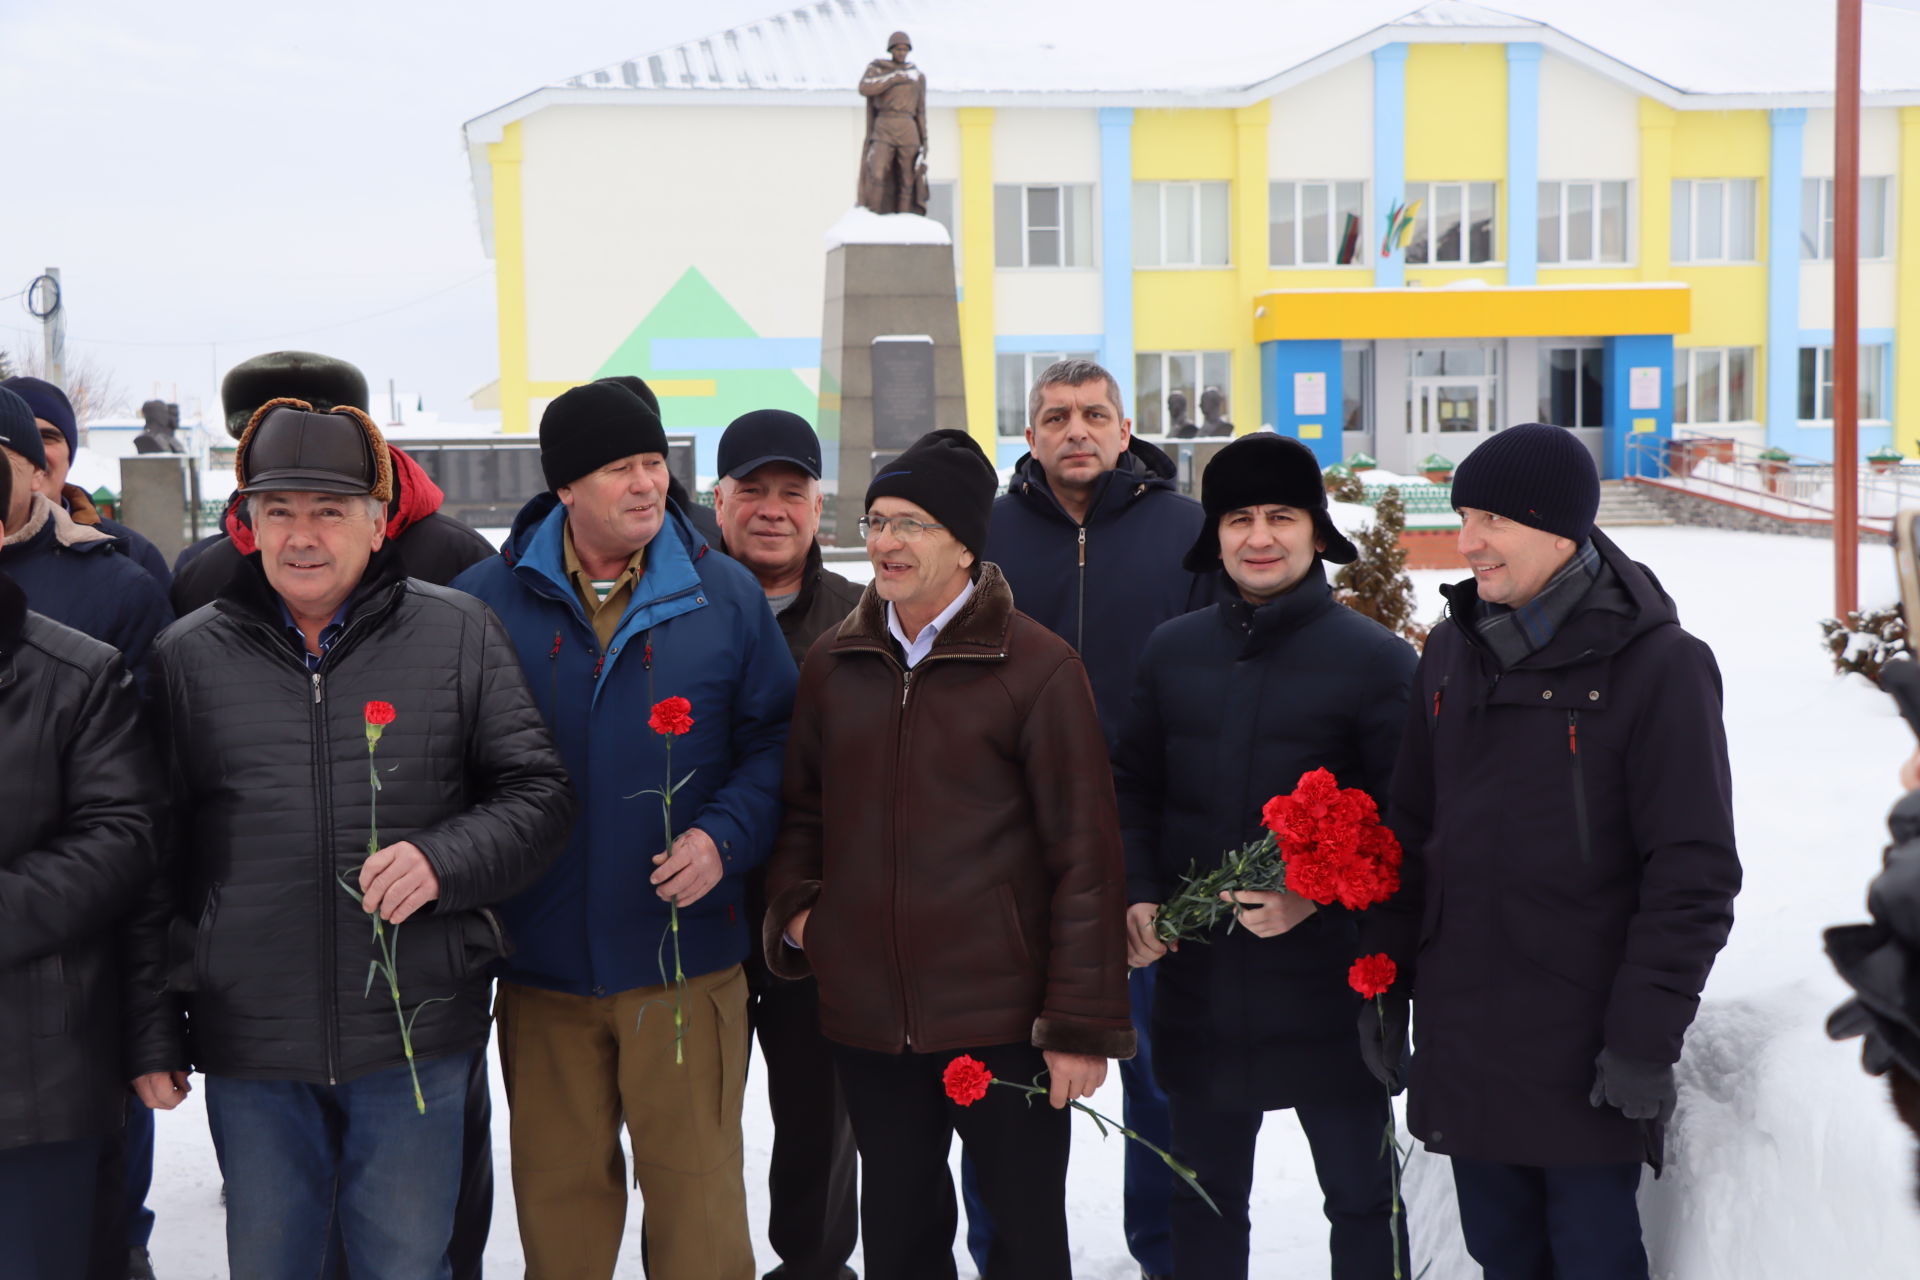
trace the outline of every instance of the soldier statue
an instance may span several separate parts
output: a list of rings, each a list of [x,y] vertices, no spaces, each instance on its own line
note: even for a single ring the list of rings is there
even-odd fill
[[[859,205],[877,213],[926,213],[927,189],[925,158],[927,141],[925,80],[920,70],[906,59],[912,45],[904,31],[889,36],[889,58],[872,60],[861,79],[858,90],[867,100],[867,126],[859,188]]]

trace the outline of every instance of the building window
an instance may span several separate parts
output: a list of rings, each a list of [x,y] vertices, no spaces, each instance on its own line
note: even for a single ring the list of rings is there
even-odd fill
[[[1802,260],[1826,260],[1834,257],[1834,180],[1830,178],[1811,178],[1802,180],[1801,255]],[[1859,220],[1859,258],[1864,259],[1884,259],[1887,255],[1888,200],[1891,184],[1889,177],[1861,177]]]
[[[1231,353],[1223,352],[1146,352],[1136,354],[1136,400],[1134,420],[1136,434],[1177,439],[1230,436],[1234,429],[1231,419]]]
[[[1675,180],[1672,187],[1672,261],[1679,263],[1751,262],[1756,260],[1756,181],[1751,179]]]
[[[1138,267],[1224,267],[1229,265],[1229,184],[1225,182],[1136,182],[1133,189],[1133,213],[1134,265]]]
[[[1279,267],[1326,265],[1352,266],[1364,257],[1359,235],[1364,224],[1364,182],[1273,182],[1270,187],[1270,266]]]
[[[932,181],[928,183],[927,217],[941,224],[947,231],[951,241],[957,251],[960,242],[957,229],[958,223],[957,183],[950,181]]]
[[[1088,185],[996,185],[994,189],[995,209],[995,266],[1005,268],[1063,267],[1080,268],[1091,267],[1092,217],[1092,187]]]
[[[1754,347],[1676,349],[1674,353],[1674,420],[1677,425],[1711,425],[1754,421],[1753,394]]]
[[[1032,388],[1041,373],[1052,364],[1062,359],[1097,360],[1093,352],[1054,352],[1050,353],[999,353],[996,358],[996,412],[999,436],[1020,439],[1028,427],[1028,399]]]
[[[1418,205],[1404,259],[1407,264],[1474,264],[1494,261],[1496,184],[1488,182],[1408,183],[1405,190],[1408,207]]]
[[[1343,348],[1342,356],[1342,429],[1344,433],[1372,433],[1374,425],[1373,394],[1373,350],[1371,344]]]
[[[1799,349],[1798,416],[1801,421],[1830,423],[1832,419],[1833,397],[1833,360],[1831,346]],[[1859,421],[1883,421],[1887,419],[1885,378],[1887,346],[1862,344],[1858,349]]]
[[[1579,181],[1539,183],[1538,234],[1538,261],[1542,263],[1615,263],[1627,261],[1627,182],[1610,182]]]
[[[1542,345],[1538,350],[1538,421],[1569,428],[1596,428],[1604,425],[1604,399],[1602,366],[1603,350],[1598,347],[1550,347]]]

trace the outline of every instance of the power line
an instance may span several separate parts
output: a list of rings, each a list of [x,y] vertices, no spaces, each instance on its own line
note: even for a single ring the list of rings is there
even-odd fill
[[[69,334],[67,341],[97,345],[174,348],[183,347],[249,345],[255,343],[275,341],[350,327],[412,308],[464,287],[491,274],[491,268],[486,268],[455,283],[389,308],[349,319],[262,336],[243,338],[161,340],[131,340],[87,337]],[[36,335],[36,331],[0,324],[1,329],[31,337]]]

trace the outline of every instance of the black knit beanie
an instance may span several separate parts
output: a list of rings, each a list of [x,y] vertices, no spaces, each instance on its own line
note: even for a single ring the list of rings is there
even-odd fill
[[[1312,449],[1292,438],[1261,430],[1238,438],[1215,453],[1203,471],[1201,500],[1205,518],[1198,536],[1182,562],[1188,572],[1205,573],[1220,566],[1218,527],[1222,515],[1243,508],[1277,504],[1311,512],[1317,537],[1326,545],[1321,558],[1334,564],[1348,564],[1357,558],[1356,548],[1332,522],[1320,464]]]
[[[659,417],[642,399],[624,387],[611,382],[596,382],[574,387],[549,403],[542,417],[539,432],[542,470],[550,489],[558,491],[612,461],[638,454],[649,453],[668,454],[668,441]]]
[[[1600,480],[1590,451],[1569,429],[1546,424],[1528,423],[1503,429],[1475,447],[1456,469],[1452,483],[1452,504],[1456,509],[1477,508],[1580,543],[1591,535],[1600,499]]]
[[[25,458],[36,470],[45,471],[47,464],[39,427],[32,409],[24,398],[5,387],[0,387],[0,444]]]
[[[633,393],[649,406],[664,421],[657,396],[642,378],[632,375],[608,375],[595,381],[621,386]]]
[[[998,488],[997,474],[982,450],[967,432],[944,428],[924,435],[873,478],[864,497],[868,510],[878,497],[894,497],[909,501],[927,511],[965,546],[978,562],[983,560],[993,502]]]

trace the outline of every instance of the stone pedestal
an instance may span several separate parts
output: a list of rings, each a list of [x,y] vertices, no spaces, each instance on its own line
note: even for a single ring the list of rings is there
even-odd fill
[[[887,459],[933,428],[967,429],[952,248],[949,244],[844,244],[833,246],[827,258],[819,421],[822,438],[838,440],[837,492],[830,500],[837,545],[858,546],[857,523],[876,458]]]
[[[190,525],[188,469],[192,461],[186,454],[156,453],[121,458],[120,521],[151,539],[170,565],[188,542]]]

